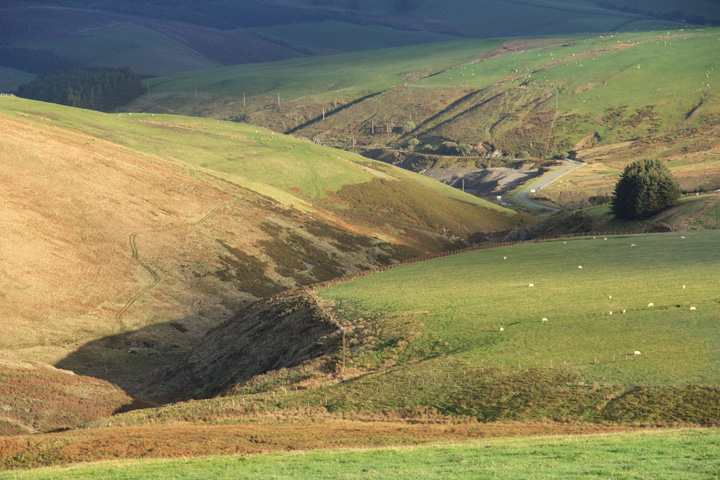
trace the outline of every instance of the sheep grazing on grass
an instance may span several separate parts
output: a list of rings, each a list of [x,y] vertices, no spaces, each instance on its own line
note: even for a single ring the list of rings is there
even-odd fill
[[[682,285],[682,288],[685,289],[686,289],[686,285]]]
[[[532,283],[531,283],[527,286],[532,287],[536,286]]]
[[[583,267],[582,266],[578,266],[578,269],[582,269]]]
[[[544,317],[542,318],[542,322],[547,322],[549,321],[548,318]]]
[[[609,295],[609,299],[612,300],[612,295]]]
[[[636,356],[640,356],[641,354],[641,352],[639,351],[634,351],[634,355]]]
[[[685,236],[681,236],[681,239],[685,239]]]
[[[613,312],[611,311],[609,311],[609,315],[613,315]]]
[[[499,329],[500,332],[503,332],[504,330],[503,326],[502,328],[501,326]]]
[[[691,311],[695,311],[698,309],[694,306],[691,306],[690,309]]]
[[[632,244],[629,246],[633,247],[636,247],[636,244]]]
[[[649,307],[654,307],[654,302],[653,304],[652,302],[647,305]]]
[[[625,314],[626,312],[625,308],[624,310],[623,308],[622,313]]]
[[[503,260],[507,260],[507,256],[505,256],[504,255]]]
[[[604,239],[606,242],[608,240],[606,236]]]

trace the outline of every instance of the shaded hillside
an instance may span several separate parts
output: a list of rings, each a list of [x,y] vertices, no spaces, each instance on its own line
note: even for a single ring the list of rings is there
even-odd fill
[[[485,0],[480,7],[474,0],[433,0],[390,2],[371,0],[336,0],[329,2],[294,0],[268,3],[260,0],[230,1],[226,0],[165,2],[161,1],[17,0],[0,5],[0,14],[4,20],[0,43],[43,51],[44,56],[54,53],[64,62],[82,62],[91,66],[120,67],[129,66],[141,74],[161,75],[216,66],[273,61],[292,57],[419,44],[461,37],[500,37],[622,31],[656,28],[670,28],[685,24],[716,25],[720,18],[720,7],[701,0],[656,2],[539,0]]]

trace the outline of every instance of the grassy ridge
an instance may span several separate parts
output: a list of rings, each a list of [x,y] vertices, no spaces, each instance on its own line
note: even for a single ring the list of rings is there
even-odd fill
[[[465,238],[477,231],[509,230],[527,218],[514,218],[515,212],[466,194],[422,176],[350,153],[339,151],[249,125],[198,118],[185,118],[172,115],[103,115],[92,112],[59,108],[47,104],[27,102],[24,108],[29,114],[51,119],[54,123],[84,132],[148,154],[171,160],[190,168],[198,168],[272,198],[281,203],[305,209],[331,209],[364,225],[364,231],[375,231],[380,236],[387,235],[385,223],[394,223],[393,229],[421,229],[420,234],[407,232],[408,241],[421,241],[428,231],[441,233],[444,226],[453,234]],[[363,193],[375,178],[389,182],[384,207],[368,215],[355,213],[346,206],[373,192]],[[437,201],[424,206],[421,219],[408,210],[414,203],[398,193],[411,190],[414,196],[426,194]],[[453,220],[445,225],[424,218],[439,218],[441,210]],[[344,195],[345,201],[337,196],[329,196],[353,185],[363,185]],[[377,217],[377,212],[398,212],[395,217]]]
[[[279,479],[309,478],[328,479],[382,478],[386,479],[425,478],[459,479],[484,477],[548,479],[561,477],[572,478],[610,478],[699,479],[714,478],[720,465],[715,454],[720,444],[720,435],[716,429],[621,433],[623,434],[489,440],[416,447],[398,447],[387,449],[324,451],[272,454],[238,457],[213,457],[178,460],[151,460],[103,463],[66,468],[40,469],[28,472],[15,471],[0,478],[43,479],[64,476],[80,479],[87,478],[127,479],[141,477],[195,478],[199,476],[216,478]]]

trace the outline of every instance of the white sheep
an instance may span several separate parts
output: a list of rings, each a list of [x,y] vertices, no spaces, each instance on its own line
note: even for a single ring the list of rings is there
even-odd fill
[[[609,315],[613,315],[613,312],[611,311],[609,311]]]
[[[685,239],[685,236],[681,236],[681,239]]]
[[[622,313],[625,314],[626,312],[625,308],[624,310],[623,308]]]
[[[580,264],[580,266],[578,266],[578,269],[582,269],[583,268]]]
[[[501,326],[499,329],[500,332],[503,332],[504,330],[503,326],[502,328]]]
[[[532,283],[531,283],[527,286],[532,287],[536,286]]]
[[[634,351],[634,355],[636,356],[640,356],[641,354],[641,352],[639,351]]]
[[[682,288],[685,289],[686,289],[686,285],[682,285]]]
[[[649,307],[654,307],[654,302],[653,304],[652,302],[647,305]]]
[[[691,311],[695,311],[698,309],[694,306],[691,306],[690,309]]]
[[[612,295],[609,295],[609,299],[612,300]]]
[[[542,318],[542,322],[548,322],[549,320],[548,318],[544,317]]]
[[[505,256],[504,255],[503,260],[506,260],[507,258],[507,256]]]
[[[636,247],[636,244],[632,244],[629,246],[633,247]]]

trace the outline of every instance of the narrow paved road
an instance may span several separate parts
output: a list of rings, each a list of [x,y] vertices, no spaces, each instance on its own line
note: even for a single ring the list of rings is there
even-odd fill
[[[525,206],[534,209],[548,210],[555,211],[559,211],[560,209],[538,203],[530,199],[529,196],[532,190],[538,191],[548,185],[555,181],[567,173],[575,169],[583,166],[584,164],[577,162],[565,160],[560,161],[565,164],[565,166],[547,174],[537,181],[527,186],[515,196],[516,199]]]

